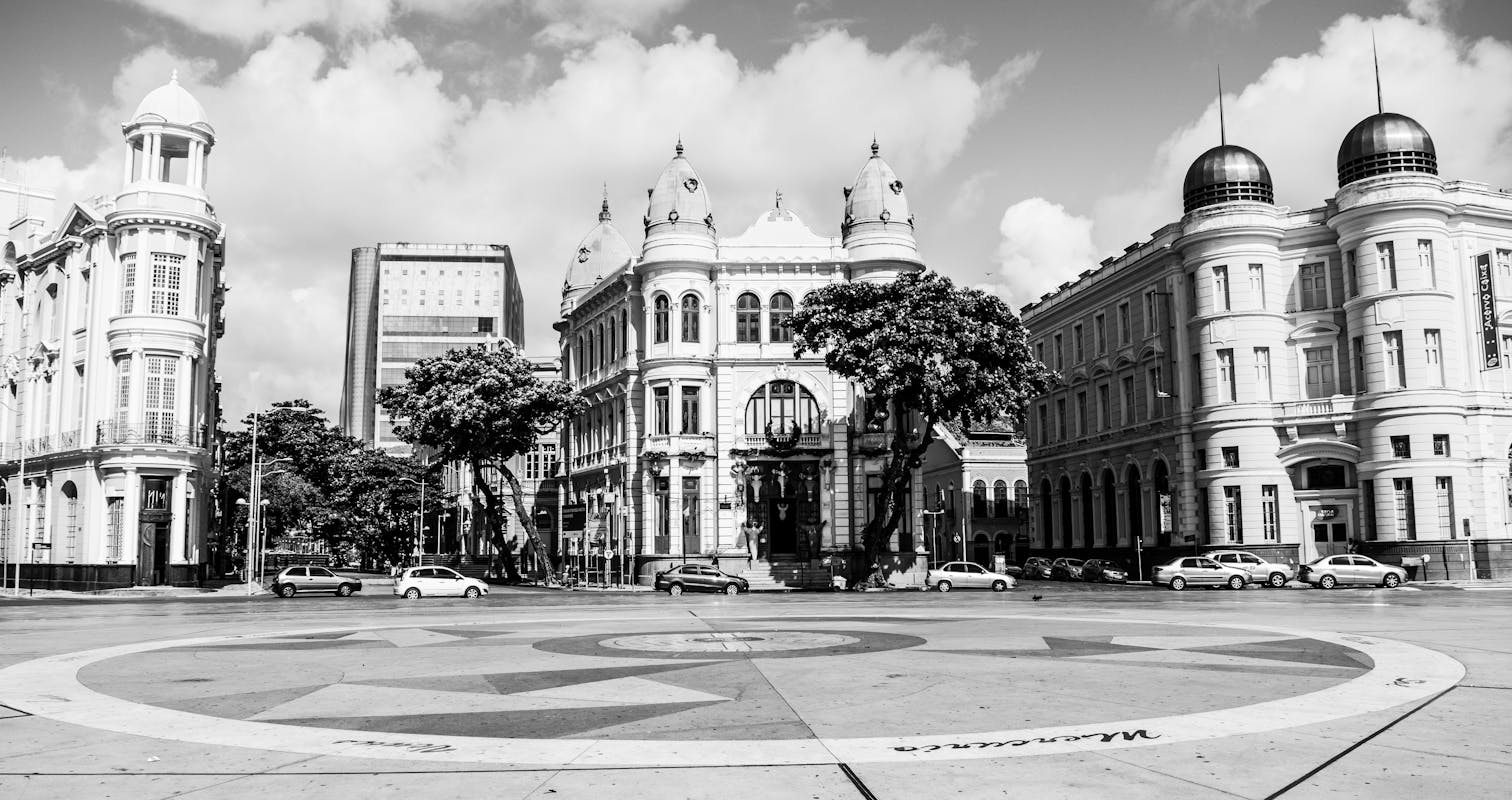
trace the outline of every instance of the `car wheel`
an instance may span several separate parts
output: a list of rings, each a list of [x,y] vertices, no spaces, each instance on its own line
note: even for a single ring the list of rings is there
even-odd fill
[[[1245,586],[1245,580],[1241,576],[1235,575],[1229,578],[1227,582],[1228,589],[1236,590],[1242,590]]]
[[[723,591],[726,595],[733,596],[737,595],[739,592],[739,586],[731,582],[724,587]]]
[[[1186,586],[1187,582],[1182,576],[1174,576],[1169,583],[1169,588],[1174,591],[1182,591]]]
[[[942,580],[938,582],[937,587],[938,591],[945,593],[951,592],[952,586],[951,581],[946,580]]]
[[[407,599],[414,600],[421,597],[421,593],[419,589],[414,587],[411,587],[405,591],[404,596]]]
[[[1285,584],[1287,579],[1284,574],[1277,572],[1268,575],[1267,585],[1273,588],[1282,588]]]
[[[682,584],[678,583],[673,583],[668,586],[667,591],[669,595],[674,597],[682,595],[684,591]]]
[[[1396,588],[1400,583],[1400,577],[1394,573],[1387,573],[1383,580],[1383,586],[1387,588]]]
[[[1001,592],[1006,591],[1008,587],[1005,581],[1000,580],[992,582],[991,589],[995,592]]]
[[[1337,581],[1335,577],[1331,575],[1324,575],[1319,579],[1318,584],[1321,589],[1332,589],[1336,587]]]
[[[353,592],[353,587],[349,584],[341,584],[338,588],[336,592],[337,595],[343,597],[349,597]]]
[[[475,586],[469,586],[464,593],[464,597],[468,599],[477,599],[481,594],[480,590]]]
[[[286,598],[290,598],[294,597],[297,591],[296,587],[291,584],[286,584],[276,588],[276,593],[280,596]]]

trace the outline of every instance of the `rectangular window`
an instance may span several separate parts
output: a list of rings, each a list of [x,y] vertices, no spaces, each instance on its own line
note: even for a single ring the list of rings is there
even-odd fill
[[[120,314],[134,314],[134,307],[136,275],[136,253],[129,252],[120,255],[121,275]]]
[[[1083,327],[1080,323],[1073,326],[1072,334],[1074,363],[1079,364],[1085,362]]]
[[[1064,367],[1064,344],[1062,334],[1056,333],[1053,337],[1054,368],[1058,371],[1063,371]]]
[[[1278,489],[1277,485],[1262,485],[1262,515],[1263,537],[1266,542],[1279,542],[1279,520]]]
[[[1098,386],[1099,424],[1099,431],[1107,431],[1112,428],[1111,419],[1111,405],[1110,390],[1108,385],[1105,383]]]
[[[1268,400],[1272,399],[1272,390],[1269,347],[1256,347],[1254,351],[1255,374],[1257,399]]]
[[[1441,343],[1441,331],[1436,329],[1425,329],[1424,334],[1425,364],[1425,373],[1430,386],[1445,386],[1445,371],[1442,358]]]
[[[702,429],[701,425],[700,400],[701,391],[700,387],[682,386],[681,391],[681,418],[682,422],[681,433],[686,434],[699,434]]]
[[[1196,467],[1199,471],[1208,469],[1207,458],[1207,452],[1203,449],[1198,449],[1195,451],[1196,461]]]
[[[1451,455],[1449,436],[1448,434],[1433,434],[1432,438],[1433,446],[1433,454],[1436,456],[1447,457]]]
[[[1359,395],[1367,390],[1367,381],[1365,369],[1365,357],[1362,337],[1356,337],[1352,339],[1354,392]]]
[[[1437,280],[1436,267],[1433,254],[1433,245],[1431,240],[1419,239],[1417,243],[1420,269],[1426,280],[1429,288],[1437,288]]]
[[[1375,480],[1360,480],[1363,496],[1361,518],[1365,528],[1365,539],[1372,542],[1378,538],[1377,521],[1375,502]]]
[[[1386,375],[1390,389],[1401,389],[1406,388],[1406,370],[1403,355],[1402,331],[1388,331],[1383,333],[1386,361]]]
[[[1498,279],[1512,279],[1512,250],[1507,250],[1499,249],[1495,251],[1495,258],[1497,266]]]
[[[1212,271],[1214,294],[1214,311],[1227,311],[1231,309],[1231,303],[1229,287],[1228,274],[1226,266],[1214,266]]]
[[[1410,440],[1410,436],[1390,436],[1390,443],[1393,455],[1395,458],[1411,458]]]
[[[656,435],[668,435],[670,431],[670,394],[669,387],[661,386],[653,388],[654,412],[654,431]]]
[[[1396,266],[1394,256],[1394,246],[1391,242],[1377,243],[1378,291],[1394,290],[1398,288]]]
[[[1122,400],[1121,417],[1123,426],[1127,426],[1137,422],[1136,418],[1134,380],[1133,376],[1127,376],[1122,379]]]
[[[1249,288],[1256,308],[1265,309],[1266,303],[1263,265],[1252,263],[1249,267]]]
[[[1049,442],[1049,434],[1050,430],[1048,418],[1048,406],[1042,404],[1038,406],[1038,428],[1039,440],[1041,444],[1045,444]]]
[[[1191,373],[1192,378],[1190,386],[1193,395],[1192,400],[1194,406],[1201,406],[1204,402],[1204,382],[1201,367],[1201,359],[1200,355],[1195,353],[1190,357],[1191,365]]]
[[[111,497],[107,499],[106,530],[106,551],[105,555],[107,563],[117,563],[121,560],[124,541],[124,497]]]
[[[1096,352],[1098,356],[1106,355],[1107,349],[1106,326],[1105,315],[1099,313],[1094,319],[1095,338]]]
[[[1078,436],[1084,436],[1090,433],[1089,426],[1089,419],[1087,403],[1087,393],[1084,391],[1079,391],[1076,396],[1077,432]]]
[[[144,389],[144,417],[146,442],[170,443],[174,441],[175,408],[176,404],[177,358],[162,356],[147,356],[145,360],[146,378]]]
[[[1298,275],[1299,279],[1300,305],[1301,310],[1320,310],[1328,307],[1327,296],[1327,277],[1324,263],[1314,263],[1300,265]]]
[[[1131,341],[1131,332],[1130,309],[1128,303],[1123,303],[1118,306],[1117,314],[1118,314],[1119,341],[1120,345],[1128,345]]]
[[[1415,513],[1413,490],[1413,480],[1409,478],[1395,478],[1393,482],[1396,523],[1396,529],[1400,540],[1416,540]]]
[[[1221,448],[1222,459],[1225,468],[1238,468],[1240,465],[1239,448],[1236,446],[1227,446]]]
[[[1359,295],[1359,277],[1357,271],[1357,260],[1355,252],[1351,250],[1345,253],[1345,266],[1346,276],[1349,286],[1349,296],[1354,297]]]
[[[1243,543],[1241,495],[1241,489],[1237,486],[1224,486],[1225,519],[1226,541],[1232,544]]]
[[[1060,397],[1056,402],[1057,441],[1064,441],[1068,438],[1067,433],[1067,417],[1066,400]]]
[[[1234,402],[1236,398],[1236,378],[1234,370],[1233,349],[1221,349],[1217,351],[1217,356],[1220,402]]]
[[[1455,511],[1452,478],[1447,476],[1440,476],[1435,478],[1436,509],[1437,527],[1441,538],[1450,539],[1457,538],[1455,526]]]
[[[130,414],[130,385],[131,363],[130,357],[123,357],[116,361],[115,402],[115,421],[118,428],[123,428],[129,424]],[[118,431],[117,436],[121,435],[125,431]]]
[[[1153,337],[1158,332],[1160,323],[1159,318],[1159,305],[1157,301],[1158,295],[1153,291],[1144,293],[1144,309],[1145,331],[1146,337]]]
[[[1332,396],[1336,391],[1333,348],[1326,347],[1304,348],[1305,380],[1306,397],[1312,399]]]

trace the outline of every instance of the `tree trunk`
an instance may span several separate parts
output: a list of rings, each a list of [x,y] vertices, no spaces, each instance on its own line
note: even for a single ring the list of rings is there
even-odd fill
[[[530,570],[532,577],[539,579],[545,578],[544,557],[546,550],[537,533],[533,519],[524,505],[522,487],[518,479],[505,464],[501,463],[497,467],[510,486],[512,499],[516,514],[526,535],[527,546],[522,551],[531,558]]]
[[[470,461],[473,477],[473,491],[483,494],[485,523],[489,539],[499,557],[506,581],[513,583],[520,581],[520,575],[514,564],[512,544],[504,540],[498,496],[492,490],[483,476],[481,461]]]
[[[521,485],[517,478],[507,466],[501,463],[494,465],[509,484],[516,517],[525,533],[525,544],[522,548],[521,567],[527,570],[533,579],[545,578],[541,555],[546,551],[538,536],[532,519],[524,505]],[[482,463],[473,462],[474,488],[482,491],[485,503],[485,510],[490,538],[501,552],[509,552],[508,548],[504,548],[499,497],[482,477]],[[510,581],[518,581],[521,576],[515,569],[512,557],[506,557],[504,565]]]
[[[862,569],[858,571],[867,585],[880,586],[885,584],[886,574],[880,563],[883,542],[895,533],[903,515],[904,505],[899,502],[899,493],[910,491],[913,470],[934,439],[933,428],[934,420],[927,418],[920,423],[921,435],[918,444],[910,445],[904,415],[896,407],[893,417],[897,421],[890,443],[889,458],[883,472],[883,488],[874,504],[871,517],[862,531],[863,559]]]

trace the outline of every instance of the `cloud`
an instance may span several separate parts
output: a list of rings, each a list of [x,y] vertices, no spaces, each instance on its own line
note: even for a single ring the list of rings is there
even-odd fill
[[[1155,11],[1170,17],[1178,26],[1184,28],[1205,20],[1221,24],[1244,24],[1250,22],[1263,7],[1269,4],[1270,0],[1156,0]]]
[[[1023,84],[1036,67],[1041,55],[1040,51],[1031,51],[1006,60],[998,69],[983,85],[984,102],[987,108],[994,112],[1002,108],[1013,91]]]
[[[526,5],[532,14],[546,22],[546,26],[533,37],[537,44],[559,47],[580,46],[597,40],[611,33],[648,31],[656,23],[686,6],[689,0],[526,0]]]
[[[1512,44],[1491,37],[1467,40],[1426,19],[1395,15],[1370,20],[1348,14],[1326,28],[1314,52],[1274,60],[1255,81],[1224,99],[1229,141],[1254,151],[1266,162],[1274,179],[1278,204],[1299,210],[1321,206],[1337,191],[1336,154],[1343,137],[1358,122],[1376,111],[1370,34],[1378,43],[1385,108],[1414,117],[1434,136],[1442,177],[1486,182],[1495,187],[1512,187],[1512,82]],[[1004,281],[1023,280],[1019,273],[1044,276],[1033,287],[1034,296],[1097,265],[1097,259],[1085,249],[1088,230],[1099,253],[1115,253],[1182,215],[1180,194],[1185,171],[1199,154],[1220,142],[1216,100],[1198,117],[1179,126],[1157,148],[1144,181],[1105,196],[1092,208],[1090,229],[1079,216],[1067,222],[1032,206],[1010,208],[1004,219],[1004,251],[1015,259],[1004,263]],[[1009,228],[1010,221],[1048,217],[1047,225],[1069,239],[1064,248],[1016,244],[1009,239],[1016,234],[1044,238],[1025,223]],[[1063,259],[1062,252],[1087,254],[1081,261]]]
[[[303,33],[274,35],[233,71],[153,47],[126,62],[115,80],[115,106],[101,115],[99,157],[72,168],[53,158],[31,162],[33,173],[47,173],[62,202],[118,189],[121,152],[118,123],[177,65],[181,82],[203,104],[220,138],[210,158],[208,191],[228,231],[226,331],[218,364],[228,419],[276,400],[304,397],[329,410],[339,406],[350,249],[390,240],[510,244],[527,302],[527,350],[536,355],[556,352],[553,323],[563,274],[579,239],[596,223],[601,184],[607,180],[615,222],[632,243],[638,242],[646,192],[670,158],[678,134],[710,191],[721,235],[737,234],[770,205],[774,190],[817,232],[837,236],[844,201],[838,189],[854,180],[876,132],[885,156],[906,182],[934,176],[959,153],[972,127],[991,111],[989,93],[967,64],[913,42],[882,52],[839,29],[790,46],[768,67],[744,66],[713,37],[682,30],[652,46],[620,33],[563,54],[559,75],[509,99],[474,99],[447,92],[447,76],[408,40],[398,36],[361,37],[333,46]]]
[[[1005,287],[1008,300],[1013,306],[1022,306],[1081,272],[1096,265],[1098,258],[1092,237],[1093,220],[1067,212],[1063,206],[1038,197],[1016,202],[1006,210],[998,226],[1002,237],[997,254],[999,266],[998,282]]]

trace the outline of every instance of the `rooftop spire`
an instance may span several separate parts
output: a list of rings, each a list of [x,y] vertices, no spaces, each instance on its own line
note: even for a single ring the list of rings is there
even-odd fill
[[[607,193],[607,183],[603,184],[603,193],[600,212],[598,218],[601,223],[609,222],[611,218],[608,202]]]
[[[1220,145],[1226,145],[1226,130],[1223,101],[1223,94],[1221,78],[1221,64],[1217,69],[1218,93],[1218,106],[1220,126]]]
[[[176,68],[171,71],[170,83],[174,84],[178,84],[178,72]]]
[[[782,207],[782,202],[783,196],[782,191],[778,189],[775,194],[775,208],[780,210]]]
[[[1378,113],[1384,113],[1380,76],[1380,72],[1375,38],[1373,28],[1371,33],[1372,41],[1372,54],[1374,69],[1376,91],[1378,106]]]
[[[676,156],[681,157],[684,152],[684,148],[679,133],[676,144],[675,149]]]
[[[870,146],[872,156],[875,157],[879,155],[879,147],[875,133]]]

